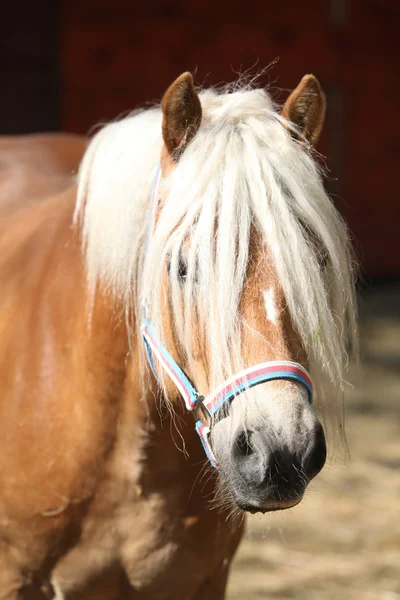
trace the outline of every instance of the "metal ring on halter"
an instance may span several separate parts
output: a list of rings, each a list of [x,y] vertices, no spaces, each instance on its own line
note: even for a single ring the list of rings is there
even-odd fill
[[[211,426],[213,417],[205,403],[206,398],[207,397],[199,393],[198,398],[198,402],[196,406],[193,410],[194,415],[197,420],[197,418],[198,413],[199,415],[204,418],[200,420],[202,420],[206,419],[209,423]]]

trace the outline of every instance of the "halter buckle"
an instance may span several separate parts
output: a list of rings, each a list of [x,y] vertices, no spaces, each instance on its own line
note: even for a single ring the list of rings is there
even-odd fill
[[[195,407],[192,412],[196,421],[200,420],[209,427],[211,427],[212,421],[212,416],[208,408],[204,403],[204,400],[207,398],[203,395],[198,393],[197,396],[197,403]]]

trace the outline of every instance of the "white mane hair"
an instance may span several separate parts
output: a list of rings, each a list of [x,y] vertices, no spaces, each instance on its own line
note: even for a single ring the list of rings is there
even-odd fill
[[[324,189],[319,168],[306,144],[295,141],[288,131],[291,127],[279,114],[265,89],[236,88],[222,90],[208,89],[200,93],[203,115],[200,129],[180,158],[172,175],[161,183],[159,194],[163,201],[156,228],[146,253],[146,245],[151,189],[162,145],[161,128],[162,116],[159,108],[142,111],[107,126],[95,136],[88,149],[80,169],[76,219],[81,225],[89,289],[92,295],[99,284],[125,302],[127,315],[133,315],[136,336],[145,305],[159,337],[166,345],[163,324],[167,308],[174,316],[174,336],[188,369],[198,357],[199,335],[207,351],[209,384],[213,387],[245,366],[240,340],[243,325],[239,304],[247,271],[251,230],[255,228],[269,250],[292,320],[307,353],[316,392],[316,406],[328,409],[331,424],[342,426],[342,399],[348,357],[345,348],[356,348],[354,284],[353,266],[346,227]],[[177,276],[182,256],[187,264],[187,281],[183,288]],[[321,271],[320,256],[321,246],[326,254],[327,266]],[[170,273],[169,293],[165,294],[166,262]]]

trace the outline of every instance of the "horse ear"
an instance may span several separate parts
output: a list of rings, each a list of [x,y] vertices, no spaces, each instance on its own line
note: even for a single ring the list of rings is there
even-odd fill
[[[307,140],[312,144],[316,143],[321,132],[324,120],[326,108],[326,99],[324,94],[318,81],[314,75],[309,74],[304,76],[295,90],[291,93],[283,107],[281,115],[297,127],[301,136]]]
[[[162,132],[165,145],[169,153],[175,158],[179,156],[196,134],[200,126],[202,114],[201,103],[198,95],[194,86],[192,76],[189,72],[185,72],[178,77],[170,86],[164,94],[161,104],[163,115]]]

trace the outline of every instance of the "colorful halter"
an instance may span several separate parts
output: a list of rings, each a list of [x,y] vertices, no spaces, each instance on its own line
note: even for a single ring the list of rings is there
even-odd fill
[[[269,361],[255,365],[236,374],[224,382],[215,390],[206,397],[199,394],[186,375],[157,337],[151,321],[146,319],[143,323],[140,330],[145,347],[149,364],[156,379],[157,375],[153,360],[154,355],[162,367],[174,383],[183,397],[187,410],[193,412],[195,419],[195,428],[200,438],[207,457],[214,468],[219,469],[218,465],[210,444],[210,429],[216,420],[216,413],[226,404],[231,402],[237,396],[246,390],[262,383],[273,380],[286,380],[298,382],[306,388],[310,405],[312,401],[312,384],[310,376],[306,369],[298,363],[290,361]],[[160,178],[160,168],[158,167],[151,197],[151,209],[147,245],[148,246],[154,225],[155,219],[155,198]],[[198,416],[201,412],[208,416],[209,426]]]

